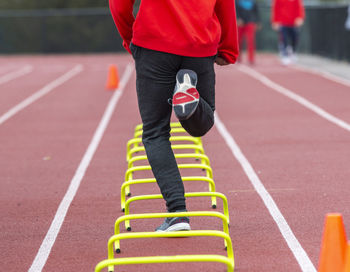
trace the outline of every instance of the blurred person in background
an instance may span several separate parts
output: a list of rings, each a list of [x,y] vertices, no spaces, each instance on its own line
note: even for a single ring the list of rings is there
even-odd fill
[[[235,7],[234,0],[142,0],[139,9],[136,19],[133,14],[133,5],[136,0],[109,0],[110,9],[117,28],[123,40],[123,44],[126,49],[134,58],[136,70],[136,88],[139,110],[143,125],[142,141],[145,147],[147,157],[158,185],[165,201],[168,212],[187,212],[184,194],[184,187],[170,141],[170,122],[173,109],[180,123],[190,135],[198,137],[205,135],[214,124],[215,96],[215,77],[214,64],[225,65],[235,63],[238,55],[238,43]],[[158,227],[155,231],[169,231],[190,230],[189,217],[170,217],[165,219],[163,224]]]
[[[345,28],[346,30],[350,30],[350,4],[348,7],[348,13],[347,18],[345,24]]]
[[[247,50],[248,61],[251,65],[255,64],[255,60],[256,42],[255,38],[256,36],[256,31],[261,28],[259,11],[257,4],[255,0],[237,0],[236,3],[237,22],[238,30],[240,53],[238,61],[241,62],[242,60],[242,54],[244,45],[244,41],[245,42]]]
[[[279,46],[280,53],[281,59],[282,64],[287,65],[292,62],[296,61],[296,53],[299,37],[299,28],[303,25],[305,16],[304,6],[302,0],[273,0],[272,5],[271,16],[272,28],[278,32]]]

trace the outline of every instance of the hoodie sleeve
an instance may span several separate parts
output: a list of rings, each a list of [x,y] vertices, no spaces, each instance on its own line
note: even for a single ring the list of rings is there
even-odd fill
[[[129,47],[130,43],[132,39],[132,32],[133,34],[132,28],[135,18],[133,14],[133,7],[135,0],[109,0],[109,4],[111,13],[116,26],[123,40],[123,45],[128,52],[131,53]]]
[[[218,55],[224,58],[227,62],[231,63],[235,63],[239,53],[238,46],[237,29],[236,16],[235,5],[234,0],[218,0],[215,7],[215,12],[217,16],[221,26],[221,37],[218,49]]]
[[[279,6],[278,0],[274,0],[272,1],[271,10],[271,23],[276,23],[278,22],[277,13]]]
[[[299,14],[298,14],[299,16],[298,17],[303,19],[305,18],[305,14],[304,5],[302,0],[298,0],[298,4],[299,8],[298,7]]]

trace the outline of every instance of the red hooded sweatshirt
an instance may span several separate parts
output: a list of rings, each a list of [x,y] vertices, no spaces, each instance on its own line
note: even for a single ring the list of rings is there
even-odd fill
[[[305,15],[304,8],[302,0],[273,0],[272,7],[272,23],[278,23],[285,26],[294,26],[295,22],[295,19],[298,18],[304,19]]]
[[[206,57],[218,54],[230,63],[234,63],[238,55],[238,51],[236,17],[234,0],[142,0],[140,6],[138,13],[135,20],[133,13],[133,5],[136,0],[109,0],[111,13],[118,30],[123,40],[124,47],[130,52],[129,46],[130,42],[138,46],[150,49],[184,56],[197,57]]]

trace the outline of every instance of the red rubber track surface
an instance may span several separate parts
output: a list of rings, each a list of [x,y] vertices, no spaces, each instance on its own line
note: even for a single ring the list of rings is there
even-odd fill
[[[83,64],[83,71],[28,106],[0,125],[0,261],[3,271],[26,271],[30,268],[60,204],[100,121],[113,92],[105,90],[109,64],[117,64],[120,79],[128,63],[132,63],[131,56],[120,54],[0,57],[0,76],[29,64],[33,66],[32,72],[0,85],[0,116],[31,95],[78,64]],[[277,205],[293,232],[315,267],[317,267],[325,214],[329,212],[342,212],[347,231],[350,227],[350,167],[350,132],[333,124],[296,102],[280,94],[239,70],[236,65],[216,68],[216,109],[221,120],[237,143]],[[120,189],[126,169],[126,142],[132,138],[135,126],[141,122],[138,111],[135,87],[135,71],[127,84],[66,216],[50,254],[42,271],[93,271],[97,263],[107,258],[107,240],[112,236],[115,220],[123,214],[120,210]],[[217,191],[225,194],[228,199],[230,215],[230,234],[233,244],[236,264],[235,272],[302,271],[297,261],[267,209],[216,127],[203,138],[205,152],[209,156]],[[320,76],[280,65],[277,58],[271,55],[260,55],[258,64],[253,68],[278,84],[302,96],[345,122],[350,122],[350,88]],[[135,256],[211,253],[224,255],[223,242],[218,239],[199,238],[177,239],[146,239],[122,241],[122,252],[120,257]],[[225,266],[211,263],[122,266],[115,271],[225,271]],[[163,200],[138,201],[131,205],[131,213],[161,212],[165,210]],[[218,219],[191,218],[191,229],[221,229]],[[152,231],[163,219],[131,221],[133,231]],[[208,198],[188,198],[188,210],[211,210]],[[155,184],[131,187],[133,195],[160,192]],[[207,183],[185,183],[186,191],[207,191]],[[218,211],[223,208],[218,198]]]

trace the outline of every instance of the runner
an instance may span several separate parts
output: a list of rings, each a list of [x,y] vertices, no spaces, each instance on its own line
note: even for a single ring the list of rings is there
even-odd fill
[[[168,212],[178,212],[187,211],[182,180],[169,140],[170,134],[170,120],[173,108],[176,116],[189,134],[193,136],[204,136],[214,124],[215,96],[215,81],[214,62],[219,65],[227,65],[235,62],[238,55],[238,49],[236,19],[234,0],[183,0],[164,1],[142,0],[136,20],[133,15],[134,0],[110,0],[110,9],[117,28],[123,40],[123,45],[134,57],[136,69],[136,85],[139,108],[143,125],[143,134],[142,139],[150,165],[166,203]],[[190,230],[189,217],[166,218],[157,231],[167,231]]]
[[[273,0],[272,7],[271,17],[272,24],[272,28],[278,32],[279,46],[282,64],[287,65],[291,63],[296,61],[296,55],[295,55],[297,48],[299,36],[299,28],[303,25],[305,16],[304,7],[302,0]]]

